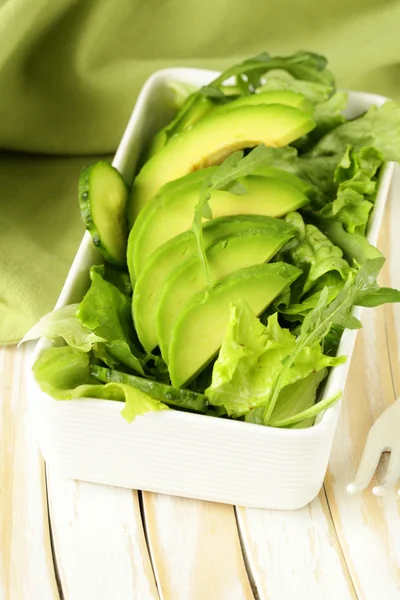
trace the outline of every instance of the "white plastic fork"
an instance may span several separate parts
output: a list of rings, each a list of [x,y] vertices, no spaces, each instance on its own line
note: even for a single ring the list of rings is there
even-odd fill
[[[381,484],[373,487],[372,491],[376,496],[381,496],[385,495],[388,489],[395,485],[400,478],[400,399],[397,399],[395,403],[385,410],[371,427],[357,473],[354,481],[347,486],[347,491],[351,494],[356,493],[366,488],[369,484],[375,472],[381,457],[382,452],[389,451],[390,457],[385,476]],[[396,493],[400,496],[400,489]]]

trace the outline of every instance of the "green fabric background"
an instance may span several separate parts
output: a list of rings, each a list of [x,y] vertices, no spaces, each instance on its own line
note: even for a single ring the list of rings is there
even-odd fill
[[[377,92],[400,100],[400,0],[350,0],[216,0],[0,0],[0,343],[14,343],[43,314],[53,307],[83,232],[76,199],[77,179],[81,165],[93,161],[95,155],[112,153],[117,147],[141,85],[154,70],[168,66],[199,66],[220,68],[263,50],[277,54],[288,54],[300,49],[316,51],[327,56],[340,87]]]

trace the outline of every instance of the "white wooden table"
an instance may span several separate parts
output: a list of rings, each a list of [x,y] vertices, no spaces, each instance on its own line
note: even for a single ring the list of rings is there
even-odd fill
[[[400,394],[400,306],[387,306],[364,313],[364,329],[359,336],[329,469],[323,490],[307,508],[292,512],[247,509],[102,486],[62,479],[52,470],[46,468],[38,450],[26,395],[24,371],[29,358],[30,348],[0,348],[0,600],[197,600],[347,600],[358,598],[369,600],[400,600],[400,501],[392,495],[380,500],[369,492],[353,497],[346,495],[345,486],[352,478],[370,426],[378,415]],[[387,261],[382,281],[400,288],[400,176],[397,172],[381,238],[381,249],[393,258]]]

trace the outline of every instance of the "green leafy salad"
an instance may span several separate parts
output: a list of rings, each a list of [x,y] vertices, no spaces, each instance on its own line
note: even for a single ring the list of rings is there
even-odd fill
[[[32,370],[42,390],[59,400],[87,397],[123,402],[122,414],[128,422],[148,412],[171,409],[283,428],[312,427],[316,415],[337,401],[338,396],[320,399],[329,368],[342,364],[347,358],[336,354],[343,331],[362,326],[351,310],[356,306],[374,307],[384,303],[400,301],[400,291],[378,287],[377,278],[386,258],[366,238],[382,172],[387,161],[400,161],[400,105],[390,101],[350,120],[343,115],[348,101],[347,93],[338,90],[323,57],[305,51],[286,57],[272,57],[265,53],[230,68],[200,90],[174,82],[174,90],[182,101],[173,120],[154,136],[141,159],[142,166],[129,189],[118,171],[104,160],[83,169],[79,183],[79,200],[84,223],[105,262],[90,267],[90,287],[80,304],[65,306],[43,317],[23,339],[48,338],[53,344],[41,353]]]

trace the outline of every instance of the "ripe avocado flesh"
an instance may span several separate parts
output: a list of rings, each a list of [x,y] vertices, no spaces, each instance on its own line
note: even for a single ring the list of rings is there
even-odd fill
[[[216,354],[222,343],[229,320],[230,303],[238,298],[244,298],[257,315],[261,314],[277,296],[285,290],[301,273],[299,269],[285,263],[278,262],[249,267],[235,272],[220,282],[215,286],[194,296],[180,315],[173,328],[169,351],[169,371],[173,387],[182,387],[190,382],[212,359]]]
[[[313,114],[314,108],[313,104],[302,94],[289,90],[269,90],[264,92],[243,96],[234,100],[228,104],[219,105],[214,103],[204,96],[198,97],[195,103],[189,106],[185,112],[182,110],[169,125],[157,133],[154,137],[147,155],[147,160],[163,148],[173,137],[168,138],[167,129],[173,126],[173,136],[192,127],[205,116],[212,112],[235,108],[242,106],[262,104],[281,104],[297,108],[311,115]]]
[[[166,183],[207,166],[221,163],[226,156],[239,149],[253,147],[261,143],[271,147],[280,147],[289,144],[314,128],[315,123],[310,115],[294,107],[277,104],[243,106],[213,113],[203,118],[191,129],[183,132],[174,138],[145,164],[134,181],[128,214],[129,224],[133,224],[135,218],[147,201]]]
[[[152,212],[156,207],[160,208],[169,201],[169,197],[180,196],[190,189],[196,184],[198,184],[198,189],[200,194],[201,184],[206,174],[211,170],[215,171],[217,167],[212,167],[208,169],[191,173],[183,177],[165,184],[152,200],[143,207],[136,219],[131,229],[128,237],[127,254],[127,265],[133,284],[135,277],[133,259],[137,239],[142,226]]]
[[[314,105],[302,94],[289,90],[270,90],[241,97],[222,107],[223,108],[233,109],[237,107],[264,104],[280,104],[297,108],[311,115],[314,113]]]
[[[166,281],[184,262],[197,256],[197,247],[193,231],[185,231],[171,239],[156,250],[147,261],[135,285],[132,304],[132,313],[137,334],[141,343],[147,352],[152,352],[158,343],[156,323],[156,311],[161,291]],[[223,237],[241,231],[262,230],[273,239],[290,239],[293,229],[285,221],[258,215],[238,215],[213,219],[205,223],[203,229],[203,240],[206,249]]]
[[[292,173],[281,168],[271,165],[267,165],[269,166],[256,167],[252,173],[252,175],[256,175],[264,177],[274,177],[282,180],[296,188],[308,197],[314,194],[314,187],[304,180]]]
[[[235,233],[220,240],[207,251],[207,256],[213,282],[217,282],[234,272],[241,269],[266,262],[279,251],[286,242],[293,237],[293,232],[289,232],[285,235],[261,229]],[[193,296],[207,288],[207,281],[199,258],[197,256],[184,262],[171,276],[166,282],[161,292],[157,310],[157,336],[163,359],[168,363],[168,350],[174,325],[182,312]]]
[[[176,116],[167,126],[162,129],[155,135],[151,144],[147,155],[148,159],[162,149],[170,140],[175,135],[194,126],[198,121],[215,108],[215,104],[205,96],[198,96],[193,102],[193,97],[189,97]],[[169,140],[167,130],[171,130],[174,132]]]
[[[135,227],[132,231],[128,245],[128,263],[136,279],[140,275],[145,263],[154,251],[168,240],[191,227],[193,221],[194,209],[199,199],[201,183],[189,187],[181,194],[177,193],[160,200],[152,200],[152,210],[146,208],[147,216],[141,222],[139,227]],[[285,181],[272,177],[248,176],[239,180],[245,187],[246,193],[242,195],[236,195],[230,192],[221,190],[213,190],[209,204],[214,218],[225,216],[245,214],[279,217],[299,208],[307,203],[308,199],[301,191]]]

